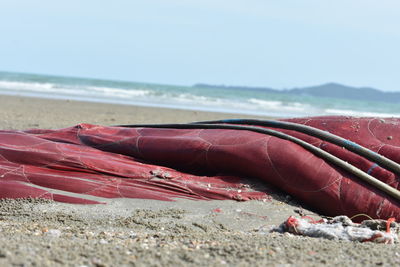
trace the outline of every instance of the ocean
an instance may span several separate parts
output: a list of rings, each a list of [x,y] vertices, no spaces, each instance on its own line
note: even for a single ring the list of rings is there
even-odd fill
[[[371,102],[307,96],[299,96],[280,93],[272,93],[261,90],[249,89],[215,88],[167,85],[133,82],[92,79],[5,72],[0,72],[0,94],[39,97],[45,98],[79,100],[95,102],[110,103],[156,107],[163,107],[203,111],[224,112],[239,114],[258,115],[281,117],[295,117],[329,115],[363,116],[380,117],[400,117],[400,105],[380,102]]]

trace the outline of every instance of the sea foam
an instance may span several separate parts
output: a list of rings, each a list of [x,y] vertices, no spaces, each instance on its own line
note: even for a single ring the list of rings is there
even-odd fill
[[[282,93],[273,94],[260,90],[238,89],[232,90],[225,88],[200,88],[196,87],[163,85],[88,79],[25,74],[0,72],[0,94],[33,96],[60,99],[68,99],[110,103],[127,104],[146,106],[208,111],[281,117],[295,117],[323,115],[367,116],[376,117],[385,117],[400,116],[400,106],[377,102],[373,104],[361,101],[321,98],[305,96],[295,96]]]

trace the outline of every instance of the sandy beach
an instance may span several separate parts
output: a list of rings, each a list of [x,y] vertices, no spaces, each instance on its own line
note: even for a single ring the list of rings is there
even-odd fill
[[[309,215],[319,218],[317,214],[298,203],[288,195],[281,193],[272,193],[270,201],[250,201],[246,202],[226,201],[200,201],[178,200],[173,202],[133,199],[110,199],[106,205],[73,205],[40,200],[0,200],[0,266],[197,266],[201,265],[216,266],[318,266],[322,265],[335,266],[370,266],[374,265],[395,266],[400,263],[399,244],[392,245],[365,243],[355,243],[303,237],[279,233],[271,231],[291,215],[296,215],[296,211],[300,210]],[[106,125],[115,125],[145,123],[175,123],[228,118],[257,118],[254,116],[144,107],[82,102],[67,100],[56,100],[0,95],[0,129],[57,128],[67,127],[80,123],[88,123]]]

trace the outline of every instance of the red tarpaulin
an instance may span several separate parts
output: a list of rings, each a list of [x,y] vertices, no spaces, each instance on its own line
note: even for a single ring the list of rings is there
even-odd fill
[[[74,127],[55,130],[0,131],[0,198],[38,197],[73,203],[99,203],[84,196],[89,195],[107,198],[118,198],[122,197],[167,200],[178,198],[203,199],[234,199],[238,200],[267,199],[267,194],[249,187],[244,179],[262,181],[284,191],[327,215],[352,215],[364,213],[374,218],[400,218],[400,206],[398,201],[317,155],[290,141],[256,132],[230,129],[171,129],[108,127],[86,124],[81,124]],[[348,139],[399,163],[400,159],[400,119],[351,118],[347,117],[318,117],[286,120],[318,128]],[[341,147],[306,134],[290,130],[278,130],[303,140],[336,156],[398,190],[400,178],[392,172],[381,167],[377,164]]]

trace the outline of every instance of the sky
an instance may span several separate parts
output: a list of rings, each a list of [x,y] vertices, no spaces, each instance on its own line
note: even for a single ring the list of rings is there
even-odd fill
[[[331,82],[335,82],[353,86],[368,86],[387,91],[400,91],[400,1],[396,0],[247,0],[88,0],[0,0],[0,71],[10,71],[168,84],[187,85],[202,83],[269,87],[279,89],[316,85]]]

